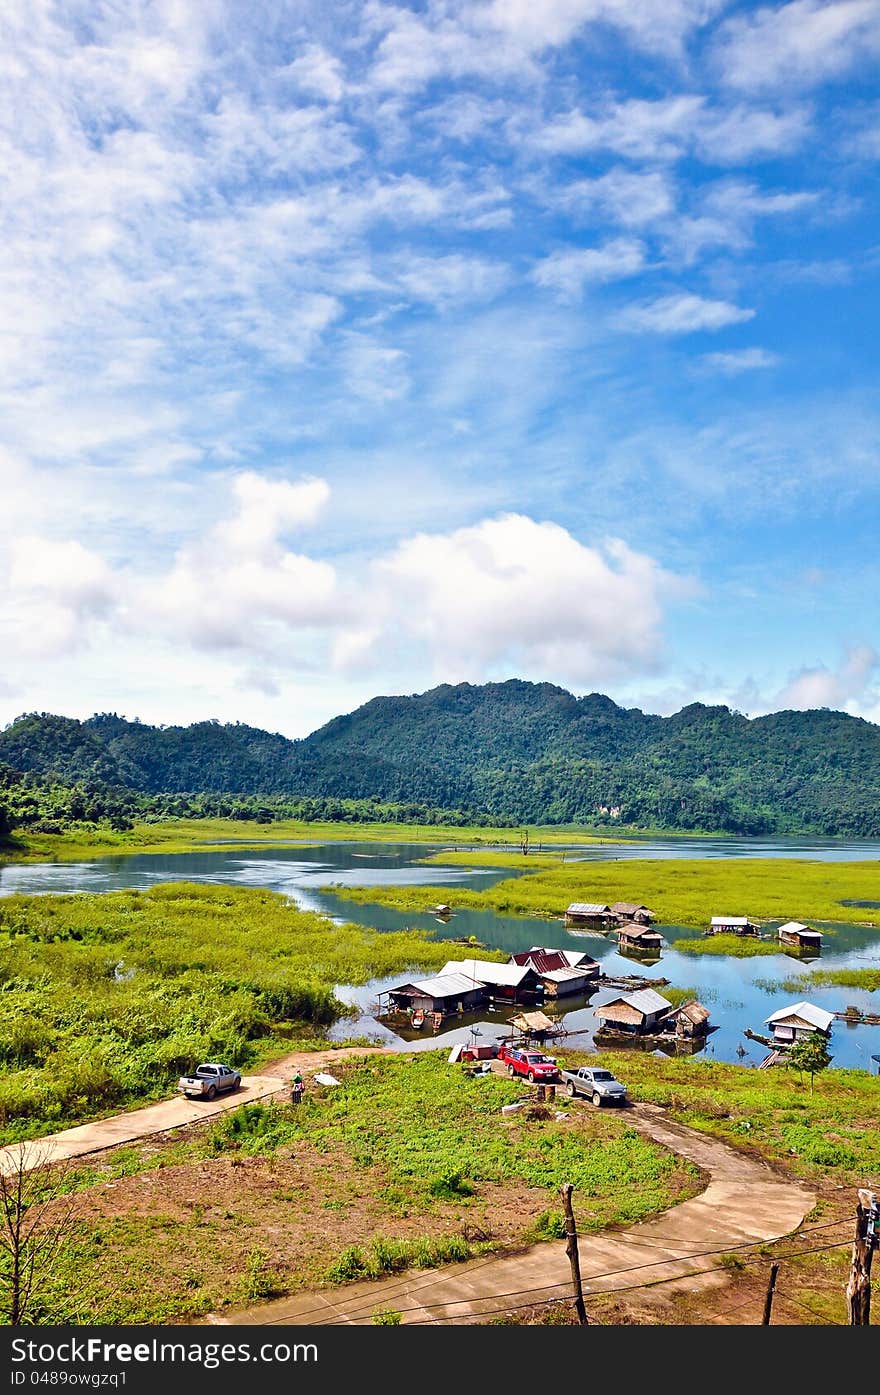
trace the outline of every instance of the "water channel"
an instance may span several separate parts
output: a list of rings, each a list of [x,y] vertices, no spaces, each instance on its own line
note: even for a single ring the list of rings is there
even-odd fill
[[[802,996],[832,1012],[851,1004],[877,1012],[877,995],[851,988],[810,986],[808,977],[818,969],[880,967],[880,928],[823,922],[824,942],[820,960],[805,961],[793,952],[743,959],[726,956],[689,956],[676,947],[701,933],[693,928],[659,924],[665,942],[659,961],[647,964],[619,954],[613,939],[565,930],[561,919],[505,916],[486,911],[460,911],[445,924],[429,912],[404,912],[345,901],[332,888],[350,885],[438,885],[482,888],[517,874],[517,870],[419,864],[419,859],[442,850],[442,846],[351,841],[291,845],[260,850],[229,847],[223,851],[109,856],[88,862],[0,863],[0,895],[113,891],[179,880],[262,887],[288,895],[299,907],[385,931],[417,926],[447,941],[473,935],[487,946],[512,952],[535,945],[587,950],[609,975],[640,974],[689,989],[708,1007],[717,1030],[709,1036],[702,1057],[756,1065],[766,1052],[742,1036],[745,1026],[760,1032],[768,1014]],[[591,900],[589,864],[593,860],[642,858],[795,857],[832,861],[880,860],[880,843],[869,840],[705,838],[658,838],[570,848],[566,860],[584,862],[583,900]],[[339,984],[336,994],[357,1010],[331,1028],[331,1037],[365,1036],[392,1045],[431,1048],[474,1039],[488,1041],[505,1033],[506,1015],[488,1010],[476,1017],[456,1019],[452,1029],[436,1035],[429,1031],[407,1042],[375,1019],[377,993],[407,977],[406,973],[359,988]],[[871,1055],[880,1055],[880,1028],[836,1021],[830,1046],[834,1065],[878,1069]],[[554,1007],[578,1050],[593,1050],[594,1007],[615,994],[606,987],[589,999],[564,999]],[[784,987],[784,980],[803,975],[808,983],[796,992]],[[468,948],[450,943],[450,959],[467,957]],[[872,908],[865,908],[865,920],[874,918]]]

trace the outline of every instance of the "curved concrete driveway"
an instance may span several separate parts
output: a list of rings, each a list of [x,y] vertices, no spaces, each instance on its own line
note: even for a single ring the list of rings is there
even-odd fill
[[[316,1073],[324,1067],[354,1056],[389,1053],[391,1048],[341,1047],[314,1052],[295,1052],[271,1063],[268,1067],[272,1074],[264,1076],[244,1076],[240,1089],[211,1101],[192,1100],[179,1096],[136,1110],[92,1122],[24,1143],[0,1147],[0,1174],[8,1175],[21,1167],[23,1150],[25,1171],[41,1163],[52,1163],[101,1151],[163,1132],[176,1129],[237,1107],[243,1103],[276,1094],[287,1089],[291,1074],[298,1069],[305,1075]]]
[[[724,1269],[717,1267],[717,1252],[782,1238],[796,1229],[815,1202],[815,1195],[797,1182],[786,1180],[761,1161],[742,1154],[722,1142],[669,1120],[659,1107],[642,1104],[629,1109],[626,1120],[641,1133],[691,1161],[710,1175],[704,1192],[631,1229],[580,1237],[580,1263],[588,1310],[590,1292],[623,1292],[628,1288],[663,1283],[665,1290],[716,1286],[728,1282]],[[437,1271],[413,1271],[384,1280],[351,1284],[340,1289],[306,1292],[268,1304],[206,1319],[217,1324],[370,1324],[376,1308],[396,1308],[405,1323],[467,1323],[520,1305],[570,1295],[570,1269],[562,1242],[539,1244],[513,1256],[483,1259]]]
[[[276,1093],[285,1087],[285,1080],[272,1076],[245,1076],[239,1089],[217,1097],[214,1101],[190,1099],[180,1096],[120,1115],[75,1127],[20,1145],[8,1146],[0,1150],[0,1172],[7,1176],[21,1165],[20,1148],[24,1147],[24,1166],[26,1170],[44,1162],[52,1163],[93,1153],[152,1135],[176,1129],[237,1107],[242,1103]]]

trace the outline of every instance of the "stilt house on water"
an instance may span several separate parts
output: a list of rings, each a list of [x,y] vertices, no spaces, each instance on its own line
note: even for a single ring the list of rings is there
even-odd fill
[[[643,1035],[659,1031],[659,1022],[672,1010],[672,1004],[654,989],[643,989],[636,992],[622,995],[594,1008],[594,1013],[604,1029],[635,1035]]]
[[[664,1026],[667,1022],[673,1027],[677,1037],[689,1039],[705,1037],[709,1029],[709,1011],[706,1007],[694,999],[673,1009],[664,1020]]]
[[[793,1005],[783,1008],[772,1014],[765,1021],[771,1028],[775,1042],[780,1045],[788,1045],[818,1032],[829,1037],[834,1019],[833,1014],[804,1000]]]
[[[533,947],[529,950],[513,954],[509,963],[533,968],[539,976],[546,995],[555,997],[589,993],[596,984],[600,973],[600,964],[588,954],[573,951]]]
[[[756,937],[759,933],[759,926],[744,916],[721,915],[712,917],[707,933],[711,935],[724,934],[732,934],[742,936],[752,935]]]
[[[605,930],[613,928],[617,923],[618,919],[610,905],[602,903],[571,903],[565,912],[565,925],[574,928],[591,928]]]
[[[617,902],[612,904],[611,909],[621,923],[634,923],[649,925],[656,917],[656,913],[641,904]]]
[[[619,948],[631,951],[650,953],[659,953],[663,942],[660,933],[649,926],[637,924],[624,924],[617,929],[617,937]]]
[[[483,1001],[501,999],[515,1003],[535,1002],[543,997],[543,987],[536,971],[530,965],[503,964],[473,959],[460,961],[448,961],[441,971],[441,975],[454,974],[462,975],[483,988]]]
[[[780,926],[778,930],[778,938],[782,943],[806,950],[812,950],[818,953],[821,949],[823,937],[821,933],[810,927],[795,921],[790,921]]]
[[[485,1000],[484,986],[459,972],[447,972],[445,968],[441,974],[432,978],[402,985],[388,991],[389,1000],[397,1009],[405,1011],[418,1009],[424,1012],[438,1012],[445,1015],[463,1012],[480,1006]]]

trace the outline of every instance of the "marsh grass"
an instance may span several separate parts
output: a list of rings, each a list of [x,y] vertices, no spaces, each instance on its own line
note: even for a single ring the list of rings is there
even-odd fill
[[[312,1037],[347,1010],[332,994],[335,983],[361,983],[412,967],[443,964],[449,951],[420,932],[380,933],[352,925],[337,926],[321,916],[299,911],[274,892],[240,888],[176,883],[153,888],[97,895],[14,897],[0,899],[0,1141],[29,1136],[165,1094],[198,1060],[219,1058],[245,1067],[291,1046],[290,1032]]]
[[[561,916],[572,901],[635,901],[652,907],[663,924],[706,928],[713,914],[745,914],[764,921],[799,919],[865,924],[870,918],[863,907],[843,905],[846,900],[880,900],[880,862],[824,862],[790,859],[732,858],[564,862],[551,853],[525,858],[515,852],[484,854],[475,852],[438,855],[436,861],[477,866],[509,866],[524,869],[525,874],[480,890],[467,887],[357,887],[333,888],[335,895],[358,902],[370,902],[404,910],[419,910],[435,896],[456,907],[490,910],[505,914]]]

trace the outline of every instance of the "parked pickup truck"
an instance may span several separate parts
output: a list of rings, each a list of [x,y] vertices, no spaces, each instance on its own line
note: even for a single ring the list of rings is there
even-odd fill
[[[178,1083],[178,1091],[188,1097],[198,1097],[213,1100],[220,1092],[237,1089],[241,1083],[241,1076],[239,1072],[223,1064],[215,1063],[205,1063],[199,1065],[192,1075],[181,1077]]]
[[[569,1097],[582,1096],[589,1096],[597,1107],[606,1102],[618,1104],[624,1103],[627,1097],[626,1087],[617,1080],[608,1069],[583,1067],[573,1070],[563,1070],[561,1074],[565,1085],[566,1093]]]
[[[527,1078],[529,1082],[538,1082],[557,1081],[559,1077],[559,1068],[554,1060],[535,1050],[502,1045],[497,1058],[507,1063],[508,1074],[512,1077],[518,1075]]]

